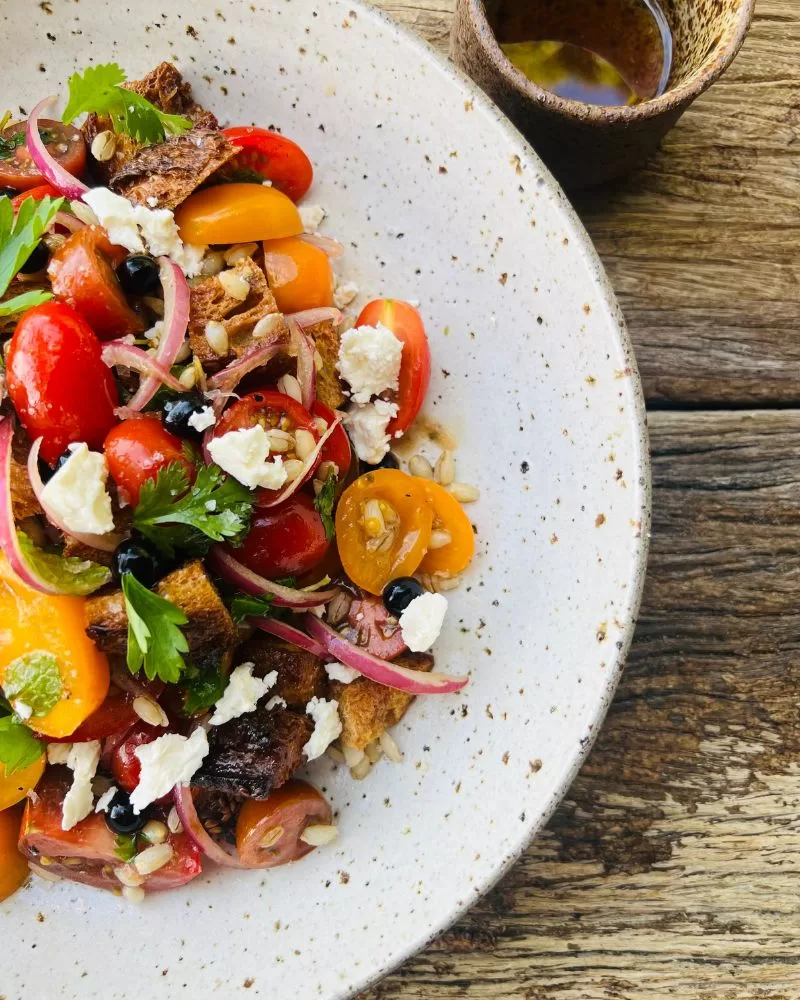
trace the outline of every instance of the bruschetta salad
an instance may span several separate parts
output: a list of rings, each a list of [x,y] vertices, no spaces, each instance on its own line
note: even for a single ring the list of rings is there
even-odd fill
[[[391,732],[415,697],[459,692],[468,678],[434,669],[433,653],[453,590],[475,554],[475,529],[463,506],[479,498],[474,486],[457,482],[453,451],[397,457],[391,447],[409,431],[426,398],[431,362],[423,320],[410,302],[379,298],[356,310],[359,290],[342,276],[344,246],[318,230],[325,211],[306,200],[314,170],[304,150],[278,132],[252,126],[225,128],[197,102],[175,66],[163,62],[143,79],[130,82],[117,64],[96,65],[71,77],[62,99],[44,98],[25,119],[0,121],[0,796],[0,900],[10,896],[32,873],[107,889],[133,902],[192,881],[206,864],[260,870],[296,860],[337,838],[335,818],[322,792],[297,775],[323,754],[361,780],[382,757],[397,763],[403,756]]]

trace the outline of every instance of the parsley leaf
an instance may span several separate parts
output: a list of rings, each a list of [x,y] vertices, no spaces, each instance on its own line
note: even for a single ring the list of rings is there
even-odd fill
[[[234,621],[240,622],[249,616],[264,617],[271,616],[273,599],[269,593],[259,596],[237,594],[230,602],[230,611]]]
[[[181,681],[181,685],[186,693],[183,708],[185,713],[191,715],[209,708],[215,704],[223,695],[227,684],[227,677],[223,675],[220,664],[201,670],[190,665]]]
[[[213,542],[226,541],[235,546],[240,543],[248,532],[255,494],[231,477],[227,477],[217,465],[199,466],[194,484],[190,487],[184,466],[176,461],[159,471],[155,480],[146,481],[142,487],[138,504],[134,512],[134,528],[171,558],[178,548],[192,555],[203,555]]]
[[[185,614],[171,602],[146,588],[129,573],[123,573],[121,582],[128,622],[127,653],[127,664],[130,672],[136,674],[143,665],[147,679],[152,680],[157,677],[166,683],[177,683],[185,668],[185,662],[182,654],[188,652],[188,644],[179,626],[185,625],[188,620]]]
[[[334,475],[329,475],[314,501],[314,505],[322,520],[327,541],[329,541],[335,536],[335,526],[333,516],[333,508],[335,503],[338,478]]]
[[[85,596],[95,591],[109,582],[112,576],[111,572],[106,566],[76,557],[65,557],[56,553],[46,551],[36,546],[24,532],[18,531],[18,540],[25,560],[36,573],[45,580],[56,585],[63,593],[76,596]]]
[[[110,116],[114,132],[127,134],[141,143],[150,144],[163,141],[166,134],[179,135],[192,127],[191,120],[181,116],[166,114],[142,96],[120,86],[126,79],[126,73],[114,62],[90,67],[83,74],[75,73],[69,78],[69,99],[63,115],[63,120],[66,124],[84,112]]]
[[[0,200],[0,296],[5,294],[12,280],[30,256],[63,204],[64,198],[53,199],[48,197],[38,200],[27,198],[21,204],[15,218],[11,200],[4,195]],[[0,303],[0,316],[8,316],[53,298],[51,294],[43,291],[29,291]]]
[[[125,863],[130,863],[137,856],[137,839],[138,835],[135,833],[130,835],[116,835],[114,843],[115,843],[114,852],[115,856]]]
[[[7,775],[11,775],[17,771],[25,768],[36,762],[41,756],[44,751],[44,745],[36,739],[30,729],[22,723],[17,715],[8,715],[0,719],[0,764],[4,768]]]
[[[30,707],[34,716],[45,716],[63,697],[63,684],[57,658],[52,653],[42,650],[35,650],[16,658],[6,666],[3,682],[3,686],[6,697],[10,699],[20,701]]]

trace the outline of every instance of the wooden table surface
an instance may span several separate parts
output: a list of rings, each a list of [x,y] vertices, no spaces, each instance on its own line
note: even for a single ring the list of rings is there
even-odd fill
[[[615,188],[580,197],[577,207],[599,249],[629,322],[649,404],[654,473],[654,534],[643,608],[629,664],[596,747],[548,828],[501,884],[440,940],[364,996],[361,1000],[661,1000],[798,1000],[800,994],[800,321],[800,0],[759,0],[753,30],[732,69],[682,120],[648,167]],[[454,0],[379,0],[379,5],[434,43],[446,48]]]

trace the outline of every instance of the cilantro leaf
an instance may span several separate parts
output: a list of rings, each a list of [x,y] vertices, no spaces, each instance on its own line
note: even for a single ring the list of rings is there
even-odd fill
[[[4,768],[7,775],[11,775],[17,771],[25,768],[36,762],[41,756],[44,751],[44,745],[36,739],[30,729],[22,723],[17,715],[8,715],[0,719],[0,764]]]
[[[188,652],[188,645],[185,637],[179,626],[185,625],[188,620],[185,614],[171,602],[146,588],[129,573],[124,573],[121,582],[128,622],[127,653],[127,664],[130,672],[136,674],[143,665],[147,679],[152,680],[157,677],[166,683],[177,683],[185,668],[184,653]]]
[[[125,863],[130,863],[137,856],[137,833],[129,835],[116,835],[114,843],[115,843],[114,852],[115,856]]]
[[[22,202],[15,217],[11,200],[4,195],[0,200],[0,295],[4,295],[12,281],[38,244],[42,235],[50,225],[63,204],[64,199],[47,197],[40,200],[28,198]],[[0,315],[9,315],[52,297],[47,292],[31,291],[15,297],[0,304]]]
[[[190,666],[181,681],[181,685],[186,693],[183,708],[185,713],[191,715],[212,707],[222,696],[227,685],[227,678],[222,674],[221,665],[218,664],[203,670]]]
[[[185,469],[181,463],[174,462],[159,471],[156,479],[145,482],[142,487],[138,504],[134,512],[134,527],[170,558],[174,555],[177,548],[195,556],[205,554],[212,542],[226,541],[233,545],[241,543],[249,528],[255,494],[231,477],[227,477],[217,465],[199,466],[194,484],[190,486]]]
[[[264,617],[272,615],[272,609],[273,597],[269,594],[258,596],[237,594],[230,602],[230,611],[234,621],[240,622],[249,616]]]
[[[314,505],[322,520],[327,541],[329,541],[334,537],[335,531],[333,512],[336,496],[336,489],[338,481],[336,475],[329,475],[314,501]]]
[[[20,701],[30,707],[34,716],[44,716],[63,698],[63,684],[57,658],[52,653],[42,650],[35,650],[18,657],[7,665],[3,681],[3,686],[6,697],[10,699]]]
[[[63,115],[63,120],[66,124],[84,112],[110,116],[114,132],[127,134],[141,143],[150,144],[163,141],[166,134],[179,135],[192,127],[192,121],[182,116],[166,114],[142,96],[121,86],[126,79],[125,73],[115,62],[88,67],[83,74],[75,73],[69,78],[69,99]]]
[[[37,547],[24,532],[18,531],[18,537],[23,556],[30,567],[46,581],[55,585],[64,593],[75,596],[85,596],[95,591],[109,582],[112,576],[111,572],[106,566],[76,557],[65,557],[55,553],[45,551]]]

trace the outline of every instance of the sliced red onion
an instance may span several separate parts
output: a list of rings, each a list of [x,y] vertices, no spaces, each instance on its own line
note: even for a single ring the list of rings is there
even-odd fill
[[[57,212],[50,227],[57,224],[68,230],[72,233],[77,232],[86,225],[74,215],[66,212]]]
[[[306,608],[315,607],[325,603],[337,594],[336,588],[324,591],[308,592],[287,587],[274,583],[258,575],[243,565],[219,545],[213,545],[206,559],[207,564],[222,577],[243,592],[258,596],[269,593],[277,606],[295,608]]]
[[[265,365],[286,347],[284,338],[282,334],[278,340],[253,348],[225,368],[208,379],[208,388],[218,394],[213,398],[212,407],[215,417],[218,419],[225,407],[226,401],[241,380],[252,371]]]
[[[300,388],[302,405],[310,412],[316,396],[316,379],[315,348],[309,337],[305,334],[298,323],[292,320],[287,320],[290,332],[290,351],[297,356],[297,378]]]
[[[319,308],[309,309],[290,314],[286,314],[284,318],[288,322],[292,320],[298,324],[301,328],[305,329],[323,322],[331,321],[337,325],[342,321],[342,314],[340,310],[334,307],[317,307]]]
[[[329,655],[347,666],[351,667],[378,684],[400,690],[409,694],[445,694],[460,691],[468,682],[468,678],[436,673],[427,673],[413,670],[371,655],[364,649],[349,642],[329,625],[312,614],[305,614],[304,623],[309,633],[323,645]]]
[[[327,430],[320,438],[315,448],[307,458],[297,476],[290,482],[286,484],[272,501],[262,505],[268,508],[278,505],[293,495],[295,491],[302,486],[310,470],[313,469],[326,442],[341,422],[342,415],[337,413]]]
[[[341,258],[344,254],[345,250],[344,246],[338,241],[332,238],[317,233],[315,234],[303,234],[298,238],[305,242],[320,249],[333,259]]]
[[[32,488],[37,499],[50,523],[67,535],[85,545],[98,550],[108,552],[113,552],[122,540],[122,536],[114,532],[110,532],[102,535],[97,534],[76,532],[67,527],[59,515],[42,498],[44,486],[39,469],[38,460],[42,437],[36,439],[30,449],[27,464],[28,477]]]
[[[39,102],[33,109],[28,119],[26,133],[26,146],[31,157],[45,180],[58,189],[63,196],[72,199],[80,199],[88,191],[89,187],[69,173],[49,152],[39,133],[38,123],[45,111],[56,99],[51,95]]]
[[[203,827],[196,810],[191,789],[188,785],[177,785],[173,791],[176,810],[181,821],[184,831],[202,853],[212,861],[222,866],[242,869],[250,867],[233,854],[222,844],[214,840]]]
[[[3,418],[0,422],[0,545],[12,569],[23,582],[39,592],[50,594],[60,594],[59,589],[39,577],[31,568],[26,561],[19,545],[14,517],[11,490],[11,466],[13,435],[14,431],[11,419]]]
[[[190,293],[189,286],[181,269],[175,262],[166,257],[159,257],[161,283],[164,293],[164,307],[163,330],[154,359],[163,369],[170,370],[183,343],[189,321]],[[115,413],[123,419],[127,419],[134,413],[140,412],[154,396],[161,382],[160,378],[150,376],[142,380],[136,393],[125,407],[118,408]]]
[[[176,392],[187,392],[186,388],[170,371],[164,364],[156,360],[155,356],[135,346],[127,344],[121,341],[112,341],[105,344],[102,351],[102,360],[109,367],[121,365],[136,371],[141,375],[156,379],[161,383]]]
[[[320,658],[327,658],[327,652],[324,646],[303,632],[275,618],[256,616],[249,616],[247,619],[248,623],[265,632],[290,643]]]

